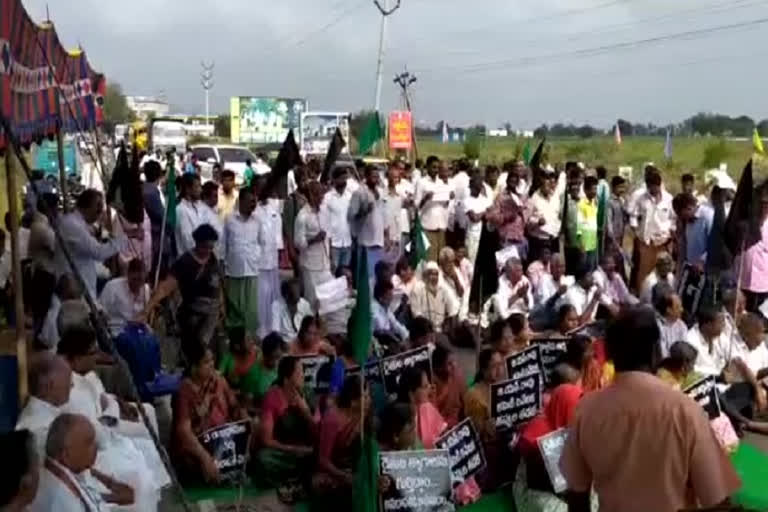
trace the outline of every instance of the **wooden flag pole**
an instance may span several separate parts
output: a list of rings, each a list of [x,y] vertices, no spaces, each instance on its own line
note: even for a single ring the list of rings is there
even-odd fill
[[[16,351],[18,374],[18,387],[19,405],[24,404],[28,394],[27,371],[27,349],[25,333],[25,321],[22,282],[21,262],[19,244],[19,214],[18,195],[16,187],[16,157],[14,152],[9,149],[6,152],[7,189],[10,224],[11,252],[12,260],[12,274],[14,294],[14,302],[16,330]]]

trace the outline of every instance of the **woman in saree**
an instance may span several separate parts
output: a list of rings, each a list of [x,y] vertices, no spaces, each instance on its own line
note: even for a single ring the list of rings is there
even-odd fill
[[[302,319],[298,332],[296,341],[290,344],[289,353],[293,356],[324,355],[335,356],[335,349],[321,337],[321,329],[318,320],[315,316],[307,316]]]
[[[278,488],[279,494],[284,501],[293,501],[288,489],[299,489],[308,483],[309,471],[312,467],[311,460],[317,429],[317,421],[303,396],[304,378],[302,366],[298,357],[284,356],[278,364],[277,379],[266,394],[262,403],[261,420],[261,447],[255,460],[257,473],[265,483]]]
[[[317,468],[312,480],[313,495],[312,504],[319,510],[330,510],[334,507],[344,510],[352,510],[352,494],[354,482],[354,473],[359,456],[361,443],[360,432],[362,424],[361,415],[364,415],[367,431],[370,423],[370,403],[368,387],[362,388],[359,374],[346,377],[337,398],[335,407],[330,408],[321,421],[318,451]]]
[[[491,385],[504,380],[506,371],[501,354],[492,348],[485,348],[479,353],[477,371],[473,384],[464,396],[464,412],[471,420],[480,438],[487,461],[487,467],[476,476],[482,490],[488,492],[494,491],[502,484],[512,480],[516,464],[508,447],[509,436],[499,435],[496,429],[495,421],[491,416],[490,399],[491,393]]]
[[[187,350],[188,370],[180,385],[173,409],[172,452],[177,470],[182,479],[197,481],[202,479],[210,483],[218,481],[218,470],[213,458],[205,449],[199,440],[199,436],[207,430],[247,417],[239,407],[234,394],[223,377],[215,371],[212,351],[200,344],[189,344]]]
[[[435,398],[434,402],[437,408],[447,423],[448,428],[452,428],[464,418],[464,405],[463,401],[466,390],[466,384],[463,374],[460,370],[455,355],[444,344],[437,344],[432,354],[432,366],[434,374]]]
[[[422,369],[411,367],[404,370],[400,377],[398,395],[398,402],[410,404],[415,419],[417,440],[421,442],[421,449],[434,449],[436,442],[449,426],[438,410],[429,399],[431,385],[427,373]],[[457,504],[464,505],[478,500],[481,493],[479,487],[473,478],[469,478],[454,489],[454,499]]]

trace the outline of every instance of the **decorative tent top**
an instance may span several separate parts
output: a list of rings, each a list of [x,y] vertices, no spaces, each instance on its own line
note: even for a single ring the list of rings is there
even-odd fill
[[[52,23],[48,22],[38,25],[33,22],[19,0],[0,0],[0,111],[9,121],[16,136],[22,144],[27,144],[55,134],[58,126],[66,133],[92,129],[103,120],[102,104],[106,83],[103,75],[94,71],[89,64],[85,53],[81,48],[70,52],[63,48]],[[0,150],[8,144],[4,133],[0,132]]]

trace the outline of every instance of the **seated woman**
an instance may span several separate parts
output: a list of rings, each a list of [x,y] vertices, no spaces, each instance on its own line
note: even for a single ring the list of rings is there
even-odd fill
[[[429,400],[431,385],[427,373],[420,369],[411,367],[404,370],[400,377],[398,393],[398,402],[410,404],[416,421],[416,432],[417,438],[421,443],[423,449],[435,449],[435,443],[448,427],[446,422],[436,407]],[[480,489],[474,479],[470,478],[454,489],[456,503],[465,504],[476,501],[480,495]]]
[[[366,423],[370,424],[370,399],[367,385],[361,390],[360,375],[353,375],[345,379],[336,401],[336,407],[330,408],[323,418],[320,427],[317,468],[312,480],[313,496],[313,508],[316,504],[319,510],[331,510],[334,506],[341,510],[351,510],[354,479],[354,474],[359,456],[361,443],[360,435],[361,421],[361,413],[365,411]]]
[[[257,475],[261,477],[260,483],[265,483],[274,487],[285,483],[287,488],[293,484],[307,484],[318,423],[303,395],[304,377],[299,358],[289,356],[285,356],[278,362],[277,379],[263,398],[261,416],[261,447],[257,454],[255,462]],[[290,501],[290,496],[282,496],[286,501]]]
[[[467,388],[465,378],[459,367],[455,356],[445,344],[437,344],[432,354],[432,367],[434,374],[435,397],[434,402],[439,411],[447,423],[448,428],[452,428],[463,419],[463,396]]]
[[[331,373],[329,393],[333,396],[338,396],[346,379],[346,370],[357,367],[358,365],[355,359],[355,343],[349,338],[345,338],[342,343],[340,355],[334,360]]]
[[[322,339],[321,334],[320,326],[316,317],[312,316],[307,316],[302,319],[296,341],[290,344],[289,350],[289,354],[293,356],[324,355],[335,356],[335,350],[332,346]]]
[[[568,336],[573,331],[579,327],[579,316],[574,306],[570,304],[562,304],[558,310],[557,317],[557,327],[553,334],[561,336]]]
[[[212,456],[205,450],[198,437],[207,430],[227,423],[245,418],[244,412],[240,409],[235,396],[224,378],[217,373],[214,366],[214,359],[211,350],[201,344],[190,344],[189,343],[186,352],[188,367],[176,397],[173,409],[172,452],[176,469],[183,481],[199,481],[202,477],[206,482],[213,483],[218,480],[218,469]]]
[[[587,336],[577,335],[570,339],[567,344],[567,350],[565,355],[562,360],[581,373],[581,385],[584,392],[596,391],[607,386],[611,382],[605,374],[604,365],[600,364],[596,357],[593,340]]]
[[[501,355],[502,359],[515,355],[529,346],[532,335],[525,315],[518,313],[514,313],[505,320],[497,320],[491,325],[490,330],[489,344]]]
[[[669,356],[662,360],[656,373],[658,377],[676,389],[682,390],[694,383],[702,377],[694,371],[694,367],[697,357],[697,350],[691,345],[683,341],[678,341],[669,346]]]
[[[477,480],[484,492],[491,492],[497,489],[502,483],[510,481],[514,473],[509,471],[510,466],[516,465],[508,448],[507,436],[498,435],[494,420],[491,416],[490,401],[490,386],[505,379],[505,371],[504,361],[499,352],[490,348],[484,348],[479,353],[477,371],[473,384],[464,396],[464,412],[471,420],[482,443],[487,462],[486,469],[477,475]]]

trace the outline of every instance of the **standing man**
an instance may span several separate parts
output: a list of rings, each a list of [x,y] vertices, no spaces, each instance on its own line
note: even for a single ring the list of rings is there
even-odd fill
[[[385,219],[386,206],[382,191],[379,190],[379,172],[372,164],[365,167],[364,175],[365,183],[352,196],[348,213],[348,221],[357,241],[358,248],[365,247],[367,251],[369,279],[373,279],[376,265],[382,259],[386,241],[389,237]]]
[[[586,176],[584,180],[584,197],[578,202],[577,217],[577,233],[578,248],[582,257],[582,261],[588,271],[592,271],[597,268],[598,258],[597,254],[598,250],[598,207],[596,198],[598,190],[598,181],[596,177],[592,176]]]
[[[165,214],[166,201],[160,188],[160,183],[163,173],[162,168],[158,162],[154,160],[150,160],[144,166],[145,181],[142,185],[142,192],[145,211],[150,220],[152,249],[152,262],[151,264],[152,276],[154,276],[154,271],[160,260],[158,255],[162,254],[165,261],[165,267],[168,263],[167,258],[170,253],[170,243],[166,242],[169,238],[169,231],[166,227],[166,239],[161,241],[163,221],[167,221]]]
[[[235,189],[235,176],[234,172],[228,169],[224,169],[221,173],[221,187],[216,208],[219,218],[222,223],[225,223],[230,214],[235,210],[235,205],[238,199],[238,195]]]
[[[385,209],[384,213],[385,227],[387,235],[385,242],[385,260],[393,265],[397,263],[403,253],[402,234],[409,231],[409,226],[407,222],[407,210],[403,206],[404,199],[399,192],[397,187],[400,182],[400,178],[402,170],[402,162],[392,162],[388,168],[387,175],[386,191],[383,198]],[[403,218],[402,212],[406,213],[405,218]]]
[[[562,228],[563,197],[555,191],[557,177],[555,173],[542,169],[542,180],[540,188],[534,193],[530,200],[531,211],[528,223],[529,235],[529,257],[531,261],[539,260],[544,249],[548,249],[552,255],[560,252],[559,236]]]
[[[571,424],[560,462],[560,466],[569,488],[568,500],[570,512],[585,512],[590,510],[590,490],[594,487],[603,512],[642,512],[651,511],[672,512],[695,507],[712,507],[722,503],[740,487],[739,479],[715,437],[706,415],[695,401],[664,383],[652,374],[659,337],[659,330],[652,310],[645,308],[633,308],[621,314],[608,330],[606,342],[607,355],[614,363],[616,375],[613,385],[599,392],[587,395],[582,399]]]
[[[649,173],[645,182],[646,190],[638,199],[634,209],[631,213],[630,224],[634,232],[638,259],[634,286],[639,290],[648,274],[653,271],[659,253],[665,252],[675,229],[675,217],[672,205],[672,196],[662,188],[662,179],[660,173],[654,170]]]
[[[699,204],[695,196],[689,193],[680,193],[673,201],[674,210],[679,222],[679,248],[678,261],[680,265],[687,263],[693,266],[699,273],[704,272],[707,256],[710,235],[714,218],[714,209],[708,204]]]
[[[195,244],[192,234],[199,226],[207,222],[204,213],[202,200],[200,200],[202,189],[199,176],[193,173],[186,173],[180,177],[180,200],[176,208],[176,214],[177,222],[175,231],[176,251],[177,255],[180,256],[194,248]]]
[[[65,214],[59,222],[59,228],[61,239],[69,251],[77,271],[81,274],[86,287],[86,291],[96,301],[97,295],[98,268],[107,259],[128,247],[128,241],[124,234],[103,243],[92,234],[92,226],[100,220],[104,213],[104,198],[101,192],[94,189],[86,189],[77,198],[75,211]],[[57,277],[69,272],[70,268],[61,248],[57,246]]]
[[[448,207],[453,194],[447,173],[447,169],[443,169],[439,159],[435,156],[429,156],[427,160],[427,176],[421,178],[416,187],[416,203],[419,213],[422,226],[429,242],[428,252],[427,256],[429,260],[437,261],[440,251],[446,244],[445,237],[448,224],[448,218],[449,214]]]
[[[272,305],[280,296],[279,253],[284,247],[283,242],[283,235],[282,216],[280,210],[280,201],[275,197],[262,197],[254,213],[258,220],[259,231],[258,240],[260,250],[258,287],[259,337],[264,338],[271,332],[272,320]]]
[[[505,189],[499,194],[487,215],[488,220],[498,229],[502,247],[515,246],[517,250],[519,259],[523,262],[527,261],[528,245],[524,232],[528,217],[528,200],[525,194],[519,193],[520,184],[525,172],[523,166],[514,166],[508,171]]]
[[[320,208],[320,214],[324,224],[328,226],[329,232],[331,272],[335,272],[338,267],[348,267],[351,260],[352,241],[349,223],[347,217],[352,194],[347,186],[348,176],[347,168],[341,166],[335,166],[332,171],[332,187],[326,192]]]
[[[43,193],[38,200],[30,229],[30,234],[28,250],[32,270],[31,287],[35,292],[30,299],[30,304],[36,333],[41,327],[52,298],[56,284],[56,238],[52,227],[58,216],[58,195],[50,193]]]
[[[480,239],[482,232],[483,221],[487,211],[492,206],[492,199],[485,194],[483,179],[481,173],[477,173],[472,176],[469,185],[469,192],[463,201],[463,210],[467,217],[467,227],[465,235],[465,246],[467,250],[467,256],[472,265],[473,270],[476,260]]]
[[[627,189],[627,181],[622,177],[617,175],[612,178],[611,183],[611,195],[606,208],[605,237],[605,248],[606,252],[613,254],[619,273],[626,282],[625,260],[624,255],[623,244],[627,219],[625,200]]]
[[[202,188],[202,210],[205,223],[209,224],[215,229],[218,236],[218,241],[215,247],[215,252],[218,259],[221,260],[223,253],[222,243],[223,235],[223,224],[217,212],[219,193],[219,188],[218,184],[212,181],[207,181]]]
[[[311,305],[315,306],[316,298],[315,287],[331,279],[329,251],[327,243],[327,232],[320,216],[320,204],[322,200],[322,186],[319,182],[313,181],[307,185],[308,201],[299,212],[295,222],[294,242],[298,253],[298,261],[305,296]]]
[[[226,278],[226,324],[228,329],[243,327],[247,335],[255,336],[259,325],[258,302],[258,292],[259,260],[262,259],[259,244],[259,218],[253,214],[257,202],[250,187],[241,188],[239,195],[238,210],[228,217],[223,230],[223,238],[224,266]]]

